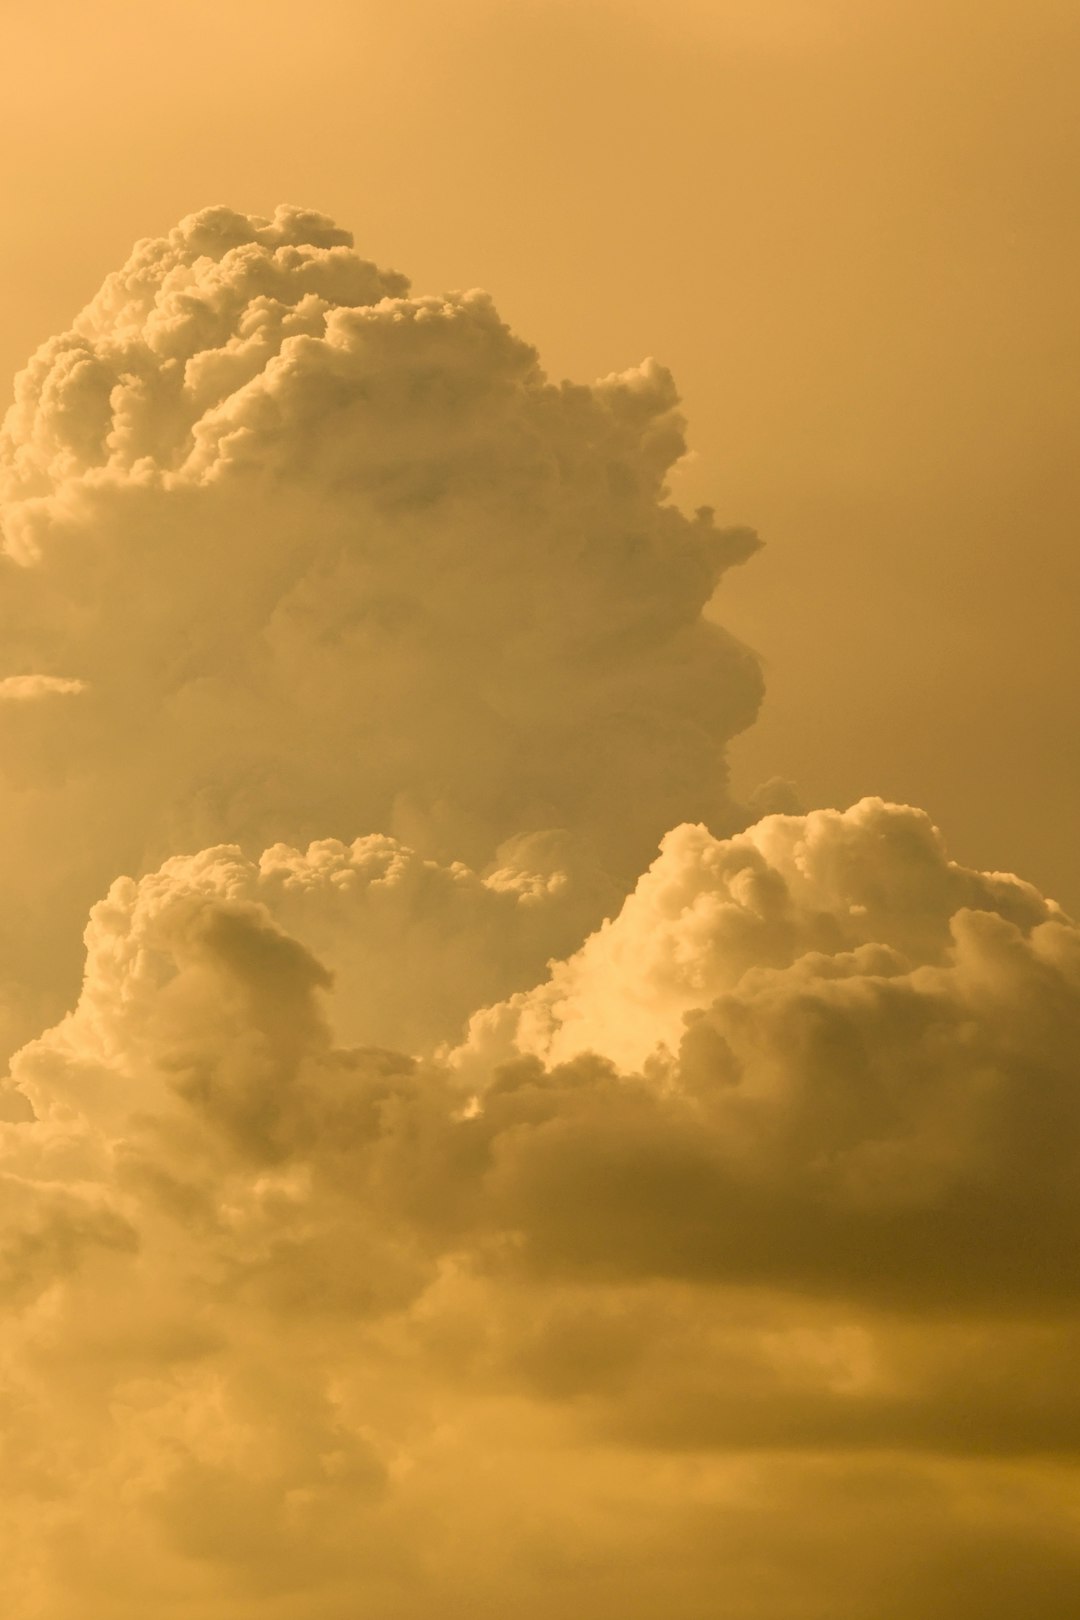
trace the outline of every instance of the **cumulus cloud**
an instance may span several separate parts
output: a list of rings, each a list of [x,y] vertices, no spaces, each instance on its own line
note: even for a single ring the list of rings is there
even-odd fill
[[[679,827],[619,914],[533,992],[479,1017],[451,1063],[334,1038],[334,997],[363,997],[364,964],[348,962],[337,987],[328,965],[341,938],[403,927],[386,879],[454,892],[471,927],[487,907],[536,899],[423,863],[385,840],[269,851],[257,865],[224,848],[118,883],[91,915],[83,992],[72,1014],[18,1055],[12,1071],[35,1119],[5,1127],[6,1184],[19,1190],[8,1219],[9,1397],[36,1449],[19,1461],[20,1488],[48,1531],[21,1529],[15,1564],[45,1616],[73,1614],[77,1593],[100,1592],[104,1615],[135,1614],[151,1589],[160,1613],[236,1614],[347,1614],[360,1595],[401,1616],[427,1613],[437,1591],[538,1615],[570,1581],[585,1580],[599,1613],[648,1615],[675,1579],[674,1613],[696,1614],[694,1593],[727,1580],[747,1615],[947,1612],[928,1570],[971,1576],[982,1615],[981,1559],[1007,1548],[1014,1598],[1035,1601],[1050,1569],[1074,1592],[1067,1500],[1080,1431],[1074,1384],[1080,1123],[1074,1059],[1080,1027],[1080,931],[1028,884],[955,866],[921,813],[868,800],[848,812],[772,817],[728,841]],[[794,1535],[804,1548],[786,1573],[763,1580],[754,1562]],[[822,1548],[862,1538],[843,1597]],[[914,1576],[896,1564],[896,1520],[924,1549]],[[92,1541],[78,1531],[94,1503],[125,1499]],[[422,1003],[428,980],[412,973],[407,992]]]
[[[1062,919],[1058,908],[1017,877],[973,872],[949,861],[941,836],[924,812],[868,799],[844,813],[825,809],[805,815],[771,815],[731,839],[717,839],[705,826],[682,825],[665,836],[660,854],[614,919],[608,920],[568,962],[557,965],[547,983],[477,1017],[476,1039],[503,1028],[513,1049],[560,1060],[590,1049],[630,1067],[643,1065],[655,1049],[670,1054],[682,1037],[687,1015],[707,1007],[756,969],[762,989],[769,981],[765,970],[799,969],[824,981],[876,975],[887,978],[942,961],[965,912],[988,912],[1022,928]]]
[[[1080,1123],[1080,930],[1030,884],[958,866],[924,813],[878,800],[805,814],[790,783],[766,783],[751,827],[727,795],[723,745],[754,713],[760,682],[752,656],[701,617],[718,579],[755,541],[670,505],[663,480],[684,445],[672,379],[653,362],[588,387],[552,384],[481,293],[416,298],[322,215],[282,208],[271,221],[212,208],[145,244],[19,378],[2,444],[8,668],[0,687],[0,834],[13,852],[2,919],[11,1077],[0,1099],[0,1480],[5,1601],[19,1620],[352,1620],[359,1608],[395,1620],[450,1615],[700,1620],[721,1605],[740,1620],[970,1620],[1074,1614],[1080,1591],[1075,1505]]]
[[[146,871],[171,854],[239,840],[252,855],[272,843],[389,833],[429,857],[495,871],[508,841],[562,839],[572,919],[557,947],[565,952],[632,881],[668,826],[689,813],[730,829],[739,818],[726,793],[725,743],[754,717],[762,686],[755,658],[701,613],[723,573],[755,550],[752,533],[717,527],[706,508],[689,518],[668,501],[664,478],[686,448],[671,375],[652,360],[589,386],[548,381],[532,348],[507,329],[486,293],[411,296],[406,279],[358,256],[348,234],[313,212],[283,207],[269,221],[217,207],[189,217],[166,237],[142,242],[65,333],[44,344],[20,375],[0,439],[3,631],[10,667],[70,672],[87,686],[78,705],[35,705],[35,725],[3,719],[0,831],[50,873],[49,894],[28,893],[13,874],[7,904],[22,909],[21,961],[39,982],[66,957],[88,907],[119,871]]]
[[[348,845],[333,839],[314,842],[304,851],[279,843],[250,860],[237,845],[215,847],[191,856],[176,856],[141,881],[119,878],[93,913],[86,933],[87,965],[83,996],[107,1009],[118,995],[126,1020],[136,1005],[156,1006],[164,982],[171,978],[177,919],[219,903],[263,915],[331,967],[319,980],[326,992],[326,1011],[339,1043],[376,1043],[423,1055],[460,1037],[478,1001],[510,991],[564,928],[560,902],[568,880],[561,870],[540,876],[543,852],[532,849],[526,867],[508,862],[482,878],[461,863],[442,866],[384,835],[369,835]],[[126,1022],[118,1044],[130,1041],[131,1025]]]
[[[567,1109],[554,1106],[529,1173],[539,1246],[617,1269],[663,1266],[681,1275],[784,1282],[933,1308],[996,1296],[1074,1299],[1071,1254],[1079,1211],[1074,1176],[1080,1127],[1074,1056],[1080,1047],[1080,931],[1059,909],[1017,878],[972,872],[949,861],[938,833],[923,813],[869,799],[849,811],[770,817],[733,839],[718,840],[699,827],[679,827],[620,912],[538,988],[478,1014],[454,1063],[480,1083],[501,1061],[512,1075],[523,1060],[567,1077]],[[584,1089],[578,1071],[598,1056],[609,1065]]]

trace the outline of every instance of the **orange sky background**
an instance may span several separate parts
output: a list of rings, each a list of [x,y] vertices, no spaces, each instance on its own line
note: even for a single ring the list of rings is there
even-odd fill
[[[0,371],[20,378],[0,431],[0,1091],[0,1615],[31,1620],[716,1620],[1074,1620],[1080,1610],[1080,1088],[1080,778],[1075,500],[1078,11],[1073,0],[460,0],[241,0],[13,0],[0,32],[0,190],[6,211]]]
[[[212,200],[267,213],[283,198],[323,209],[354,229],[359,251],[408,271],[418,292],[483,283],[554,375],[590,379],[655,353],[677,376],[697,456],[678,473],[677,497],[760,528],[769,549],[724,584],[721,618],[764,656],[768,695],[759,721],[733,751],[738,789],[777,774],[795,779],[807,804],[845,804],[867,791],[924,805],[945,829],[957,859],[1021,872],[1073,909],[1080,907],[1077,564],[1073,429],[1077,402],[1077,9],[1067,0],[989,2],[630,0],[294,3],[13,1],[6,7],[0,85],[5,243],[0,372],[9,376],[48,333],[62,328],[131,243]]]

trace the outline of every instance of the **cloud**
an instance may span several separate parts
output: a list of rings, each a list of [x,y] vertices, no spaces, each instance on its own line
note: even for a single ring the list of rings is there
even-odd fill
[[[762,993],[770,982],[764,970],[797,970],[803,979],[887,978],[942,961],[963,912],[987,912],[1028,931],[1036,923],[1065,923],[1060,909],[1015,876],[974,872],[949,861],[942,838],[924,812],[868,798],[845,812],[822,810],[803,815],[770,815],[735,837],[718,839],[703,826],[682,825],[665,836],[660,855],[623,905],[546,984],[478,1017],[476,1040],[499,1028],[511,1032],[506,1051],[523,1051],[561,1060],[589,1049],[630,1067],[642,1065],[657,1048],[669,1053],[680,1044],[687,1014],[704,1009],[756,969]]]
[[[85,690],[85,683],[78,679],[35,674],[0,678],[0,702],[28,702],[52,695],[75,695]]]
[[[269,851],[258,864],[222,848],[116,885],[90,918],[84,988],[74,1012],[17,1056],[13,1071],[37,1118],[5,1129],[6,1177],[32,1209],[68,1201],[26,1240],[7,1334],[11,1398],[36,1435],[20,1473],[47,1465],[49,1579],[24,1575],[47,1617],[100,1590],[106,1616],[138,1612],[118,1593],[156,1591],[159,1611],[218,1614],[343,1615],[362,1596],[403,1617],[428,1613],[436,1591],[537,1616],[574,1575],[602,1613],[652,1614],[665,1586],[679,1614],[722,1579],[747,1615],[949,1612],[935,1582],[971,1582],[973,1616],[992,1601],[978,1571],[1006,1567],[1013,1601],[1076,1588],[1067,1503],[1080,1433],[1075,1391],[1078,1106],[1073,1054],[1080,1022],[1080,932],[1029,884],[956,866],[921,812],[868,800],[848,811],[774,817],[726,841],[679,827],[620,912],[536,990],[474,1020],[470,1046],[451,1063],[334,1038],[334,1000],[364,995],[356,935],[389,955],[418,1003],[431,983],[406,945],[417,915],[483,931],[491,906],[511,933],[537,898],[422,861],[385,839]],[[127,1502],[92,1541],[79,1533],[92,1503]],[[793,1561],[763,1581],[755,1561],[794,1539]],[[924,1549],[911,1569],[896,1561],[897,1533]],[[828,1551],[857,1538],[844,1584]],[[15,1560],[25,1570],[44,1556],[39,1528]]]
[[[211,208],[147,243],[21,375],[3,436],[4,630],[11,669],[79,671],[0,681],[0,835],[11,853],[0,926],[11,1078],[0,1099],[0,1491],[5,1600],[20,1620],[283,1620],[581,1614],[592,1620],[696,1620],[721,1606],[741,1620],[948,1620],[1075,1613],[1080,1586],[1075,1524],[1080,1114],[1080,930],[1029,883],[958,866],[925,813],[879,800],[803,813],[790,783],[766,783],[752,827],[727,794],[723,749],[761,695],[754,658],[701,616],[717,582],[756,542],[670,505],[664,480],[684,447],[673,383],[653,361],[588,387],[551,383],[482,293],[415,297],[322,215],[282,208],[271,221]]]
[[[561,952],[617,903],[669,825],[687,814],[738,825],[726,786],[725,743],[753,719],[762,687],[756,659],[701,613],[723,573],[757,547],[748,530],[718,528],[707,509],[687,518],[668,499],[664,479],[685,448],[674,383],[652,360],[589,386],[553,382],[480,291],[413,297],[403,276],[375,268],[324,216],[284,207],[269,221],[217,207],[189,217],[165,237],[140,243],[68,330],[43,345],[20,376],[0,440],[5,643],[15,668],[74,670],[87,687],[77,707],[35,705],[34,725],[3,719],[0,835],[25,851],[32,889],[11,873],[6,904],[22,911],[19,953],[27,980],[74,983],[80,919],[119,871],[147,872],[167,856],[238,840],[251,855],[272,844],[389,833],[429,858],[495,871],[504,845],[562,848],[568,921]]]
[[[337,1041],[395,1046],[414,1054],[431,1052],[461,1037],[478,1001],[507,992],[530,971],[530,963],[551,954],[566,925],[562,901],[569,879],[557,865],[544,877],[542,867],[561,854],[527,843],[523,865],[519,848],[505,850],[505,862],[484,878],[460,863],[442,865],[383,835],[368,835],[348,845],[332,839],[315,842],[304,851],[279,843],[252,860],[236,845],[217,846],[192,856],[175,856],[143,880],[118,879],[94,911],[84,936],[87,952],[82,1006],[99,1008],[103,1022],[122,1009],[124,1025],[115,1037],[100,1035],[109,1050],[130,1047],[134,1010],[155,1007],[172,976],[177,934],[184,918],[204,916],[212,906],[229,907],[228,916],[265,918],[331,968],[319,978]]]
[[[1080,1214],[1074,1179],[1080,1112],[1072,1055],[1080,1035],[1080,932],[1057,906],[1014,877],[976,873],[950,862],[938,833],[923,813],[869,799],[847,811],[770,817],[727,841],[691,825],[675,830],[623,909],[537,989],[477,1015],[454,1065],[479,1085],[486,1110],[512,1110],[516,1086],[532,1087],[531,1132],[507,1135],[509,1198],[526,1199],[538,1257],[620,1272],[771,1282],[936,1310],[1008,1299],[1076,1302],[1069,1256]],[[489,1094],[483,1083],[500,1062],[508,1066]]]

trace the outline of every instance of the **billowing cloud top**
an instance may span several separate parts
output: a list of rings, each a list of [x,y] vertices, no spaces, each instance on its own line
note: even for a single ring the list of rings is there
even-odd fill
[[[284,208],[270,221],[212,208],[146,244],[21,375],[4,433],[0,832],[9,855],[0,921],[12,1077],[0,1095],[0,1580],[16,1620],[330,1620],[579,1615],[588,1620],[704,1620],[721,1606],[739,1620],[1071,1620],[1080,1598],[1075,1502],[1080,1213],[1080,929],[1026,882],[957,866],[924,813],[880,801],[743,823],[725,795],[724,742],[753,715],[760,682],[752,657],[701,617],[716,582],[755,542],[669,504],[663,478],[683,447],[671,378],[653,363],[587,388],[551,384],[480,293],[417,299],[320,215]]]
[[[3,433],[7,544],[18,554],[20,533],[32,554],[34,517],[44,518],[51,502],[103,483],[200,481],[221,470],[209,448],[216,441],[223,464],[229,464],[228,443],[245,437],[256,454],[270,445],[254,443],[242,416],[258,390],[284,398],[303,372],[318,374],[318,361],[297,351],[304,338],[323,344],[329,316],[339,309],[359,312],[408,292],[405,277],[382,273],[351,251],[351,237],[318,214],[283,207],[270,222],[217,207],[186,219],[166,238],[141,241],[122,270],[111,275],[69,331],[45,343],[21,375]],[[231,432],[222,426],[230,415],[235,421]]]

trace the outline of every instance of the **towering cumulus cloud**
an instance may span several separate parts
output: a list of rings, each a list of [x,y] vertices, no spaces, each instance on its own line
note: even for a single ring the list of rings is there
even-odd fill
[[[547,944],[562,949],[631,881],[665,829],[684,814],[727,822],[724,743],[753,718],[761,690],[756,661],[701,613],[723,572],[756,548],[748,531],[716,529],[706,509],[690,520],[666,501],[665,476],[685,448],[671,376],[652,361],[588,387],[552,384],[482,292],[410,297],[407,281],[358,257],[347,234],[318,214],[282,208],[270,222],[217,208],[189,218],[163,239],[143,242],[65,333],[45,344],[18,379],[1,446],[5,694],[79,692],[31,706],[0,703],[3,834],[32,853],[33,889],[9,897],[20,912],[18,954],[28,973],[44,977],[111,876],[228,838],[250,847],[377,831],[400,837],[423,856],[576,875],[572,928]]]
[[[725,792],[723,745],[758,702],[754,662],[700,615],[719,577],[754,541],[668,505],[663,478],[683,445],[670,378],[653,364],[587,388],[551,385],[480,294],[415,299],[321,216],[281,209],[271,223],[212,209],[147,244],[21,376],[5,432],[4,822],[11,1030],[40,1019],[13,1057],[1,1114],[0,1590],[16,1620],[429,1620],[432,1615],[610,1620],[1002,1620],[1076,1614],[1080,1189],[1080,929],[1020,878],[958,867],[923,813],[879,801],[742,825]],[[68,995],[87,900],[84,973]]]

